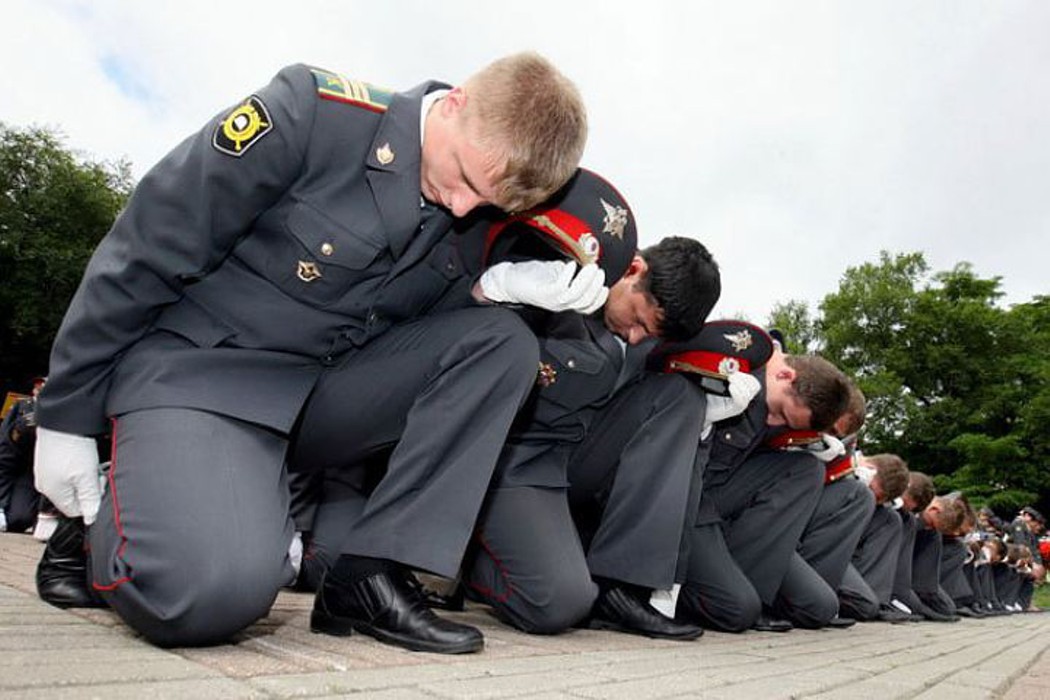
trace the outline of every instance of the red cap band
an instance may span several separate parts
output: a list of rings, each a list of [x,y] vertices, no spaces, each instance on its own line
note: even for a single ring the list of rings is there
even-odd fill
[[[665,372],[691,372],[703,374],[717,378],[724,379],[734,372],[750,372],[750,362],[743,358],[734,357],[721,353],[699,350],[694,350],[675,354],[668,357],[665,363]]]

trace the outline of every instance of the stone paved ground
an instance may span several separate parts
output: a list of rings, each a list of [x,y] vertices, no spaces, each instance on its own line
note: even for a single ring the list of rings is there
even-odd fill
[[[964,700],[1001,697],[1016,700],[1050,699],[1050,614],[1028,614],[951,624],[859,625],[847,630],[797,631],[785,634],[708,635],[691,644],[654,641],[619,634],[581,630],[546,638],[519,634],[497,623],[479,608],[455,616],[482,628],[487,638],[484,653],[460,657],[404,652],[359,636],[340,639],[309,633],[307,619],[312,598],[306,594],[282,593],[269,617],[249,629],[232,644],[208,649],[159,650],[135,637],[108,611],[60,611],[41,603],[34,594],[32,576],[42,546],[26,535],[1,535],[0,548],[0,698],[156,698],[327,698],[347,696],[392,700],[516,697],[549,700],[679,698],[900,698]]]

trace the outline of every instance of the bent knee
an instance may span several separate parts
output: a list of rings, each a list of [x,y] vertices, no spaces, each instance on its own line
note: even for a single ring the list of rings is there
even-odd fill
[[[222,643],[238,632],[267,615],[286,576],[282,567],[249,567],[238,573],[227,570],[218,574],[208,573],[198,577],[176,576],[134,576],[103,593],[104,598],[126,623],[155,645],[163,647],[212,645]]]
[[[700,588],[687,583],[682,589],[679,599],[677,611],[679,618],[724,632],[737,633],[749,630],[761,614],[762,606],[761,601],[756,591],[750,586],[737,588],[730,596],[729,591],[722,591],[720,596],[705,595]]]
[[[789,603],[782,603],[777,606],[782,615],[796,626],[808,629],[817,629],[827,626],[839,611],[838,598],[834,595],[812,596],[804,601],[793,601]]]
[[[590,580],[566,585],[554,585],[544,586],[544,591],[516,588],[509,595],[497,600],[486,601],[496,609],[500,617],[513,626],[529,634],[548,635],[561,633],[586,618],[592,608],[598,593],[597,587]]]

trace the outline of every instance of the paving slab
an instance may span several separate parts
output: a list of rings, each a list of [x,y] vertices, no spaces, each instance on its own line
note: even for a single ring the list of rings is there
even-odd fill
[[[552,637],[526,635],[500,624],[480,605],[449,616],[482,629],[487,640],[483,653],[452,657],[402,651],[358,634],[345,639],[311,633],[307,626],[313,596],[282,591],[269,615],[223,646],[164,650],[144,642],[108,610],[56,610],[36,598],[32,575],[43,546],[26,535],[0,535],[0,699],[101,698],[108,700],[151,698],[332,698],[352,696],[380,700],[423,700],[472,698],[526,698],[532,700],[646,700],[650,698],[772,698],[964,700],[976,699],[1037,700],[1050,696],[1050,614],[1022,614],[947,624],[857,625],[849,629],[732,635],[710,632],[695,642],[679,643],[592,630],[574,630]]]

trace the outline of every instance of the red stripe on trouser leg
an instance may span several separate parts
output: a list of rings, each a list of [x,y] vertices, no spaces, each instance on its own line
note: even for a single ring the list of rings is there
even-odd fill
[[[120,511],[115,482],[115,474],[117,467],[117,421],[114,417],[111,421],[111,444],[110,467],[107,477],[108,487],[110,492],[113,510],[115,528],[121,542],[117,552],[117,557],[122,558],[127,546],[127,540],[124,536],[120,515]],[[122,584],[131,581],[130,577],[125,576],[109,584],[103,584],[93,581],[92,586],[96,591],[113,591]]]

